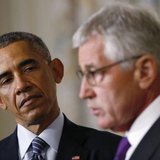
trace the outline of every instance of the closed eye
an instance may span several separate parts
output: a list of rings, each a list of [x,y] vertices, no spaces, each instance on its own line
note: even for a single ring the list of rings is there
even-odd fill
[[[0,79],[0,85],[3,86],[11,83],[13,79],[13,77],[11,76],[7,76]]]
[[[25,66],[23,69],[23,72],[30,72],[38,68],[36,65],[27,65],[29,66]]]
[[[30,72],[38,68],[39,68],[39,64],[36,60],[32,59],[28,59],[23,61],[18,65],[18,66],[21,71],[24,72]]]

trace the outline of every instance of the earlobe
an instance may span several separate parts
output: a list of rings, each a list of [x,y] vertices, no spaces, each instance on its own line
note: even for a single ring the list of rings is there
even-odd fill
[[[57,58],[56,58],[52,60],[51,65],[53,66],[51,66],[54,72],[54,78],[56,83],[60,83],[63,77],[64,71],[64,67],[62,62]]]
[[[7,106],[5,105],[1,105],[0,103],[0,108],[4,109],[2,110],[7,110]]]
[[[156,60],[153,56],[149,55],[145,55],[143,56],[138,60],[137,61],[135,65],[136,69],[135,70],[135,76],[138,81],[139,85],[140,88],[143,89],[147,89],[151,86],[155,79],[158,71],[157,67],[158,67]]]
[[[4,103],[3,102],[1,98],[0,100],[0,108],[4,110],[7,110],[7,105]]]

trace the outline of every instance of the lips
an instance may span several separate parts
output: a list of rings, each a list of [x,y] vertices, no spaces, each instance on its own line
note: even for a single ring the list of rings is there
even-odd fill
[[[33,96],[29,96],[23,99],[20,104],[20,108],[24,106],[25,104],[30,102],[31,101],[35,99],[40,98],[43,96],[41,95],[31,95]]]
[[[90,108],[93,115],[98,116],[101,114],[101,110],[102,109],[93,107],[91,108]]]

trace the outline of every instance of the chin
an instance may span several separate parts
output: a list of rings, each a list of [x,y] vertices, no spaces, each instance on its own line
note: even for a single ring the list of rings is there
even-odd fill
[[[36,125],[41,124],[44,120],[43,116],[39,116],[41,117],[37,117],[30,119],[29,124],[30,125]]]
[[[98,126],[102,129],[110,129],[111,128],[111,124],[107,122],[106,121],[101,119],[101,120],[98,121]]]

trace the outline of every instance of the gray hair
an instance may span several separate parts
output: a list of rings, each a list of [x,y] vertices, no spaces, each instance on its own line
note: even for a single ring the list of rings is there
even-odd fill
[[[105,55],[112,60],[117,60],[124,59],[130,57],[141,55],[148,53],[154,55],[160,62],[160,23],[158,20],[158,16],[153,12],[149,12],[147,8],[144,8],[127,4],[118,3],[107,6],[94,14],[77,30],[73,37],[73,47],[80,47],[84,43],[85,43],[90,36],[96,33],[102,35],[105,41]]]
[[[51,56],[49,51],[47,47],[43,41],[42,40],[42,39],[35,35],[31,33],[23,32],[11,32],[4,34],[0,36],[0,48],[3,48],[7,46],[12,43],[19,41],[26,41],[32,49],[36,51],[37,53],[42,55],[45,59],[46,60],[49,62],[51,61]]]

